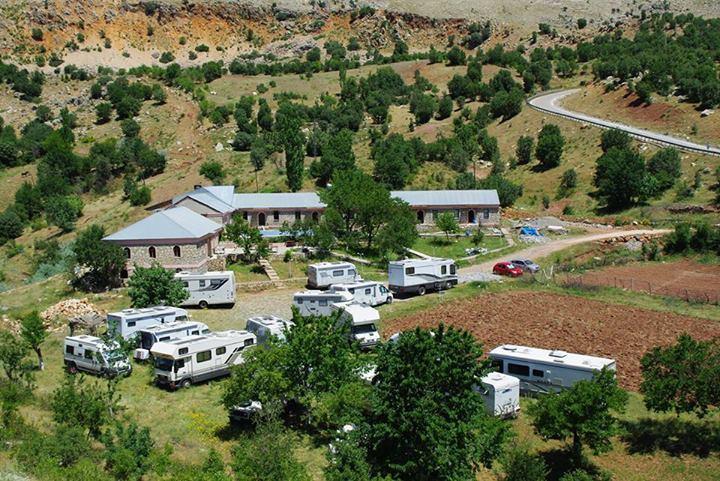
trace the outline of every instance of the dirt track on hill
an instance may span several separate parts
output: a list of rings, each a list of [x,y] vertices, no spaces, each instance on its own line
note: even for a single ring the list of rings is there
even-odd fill
[[[415,327],[433,327],[440,323],[468,330],[482,342],[487,352],[500,344],[517,344],[549,349],[560,349],[568,351],[617,359],[619,383],[624,388],[637,392],[641,380],[640,361],[642,355],[654,346],[672,344],[679,334],[686,332],[697,338],[706,339],[720,336],[720,322],[627,306],[610,304],[573,296],[526,291],[483,295],[474,298],[446,303],[438,307],[406,317],[389,321],[383,330],[384,337]]]

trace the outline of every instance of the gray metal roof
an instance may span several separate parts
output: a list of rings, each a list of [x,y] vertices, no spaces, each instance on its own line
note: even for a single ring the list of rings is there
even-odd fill
[[[173,198],[172,204],[175,205],[186,198],[190,198],[205,205],[218,212],[223,213],[233,212],[232,199],[234,190],[234,186],[214,186],[212,187],[202,187],[190,192],[179,195]]]
[[[496,190],[427,190],[423,191],[392,191],[391,195],[404,201],[413,206],[499,206],[499,198]]]
[[[180,239],[199,239],[216,232],[223,227],[219,224],[185,207],[180,206],[157,212],[127,227],[104,238],[104,240],[119,242],[124,241],[147,240]]]
[[[300,208],[315,208],[320,209],[326,206],[321,202],[317,193],[313,192],[297,192],[295,193],[243,193],[234,195],[233,204],[234,208],[239,210],[246,209],[281,209],[285,208],[289,209]]]

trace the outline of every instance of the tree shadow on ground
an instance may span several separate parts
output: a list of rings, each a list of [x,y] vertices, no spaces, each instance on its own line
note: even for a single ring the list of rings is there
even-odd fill
[[[710,421],[691,421],[677,418],[659,419],[643,418],[636,421],[625,421],[621,425],[625,432],[620,438],[627,444],[628,450],[631,454],[647,454],[659,451],[663,451],[672,456],[690,454],[700,457],[707,457],[713,452],[720,452],[720,426]]]
[[[559,448],[541,452],[540,455],[543,459],[548,469],[547,481],[558,481],[564,475],[576,470],[582,470],[589,474],[594,479],[603,479],[603,471],[584,456],[580,461],[575,460],[571,452],[568,448]]]

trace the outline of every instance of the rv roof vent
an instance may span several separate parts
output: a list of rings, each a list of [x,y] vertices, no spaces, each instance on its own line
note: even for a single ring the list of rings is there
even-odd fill
[[[125,313],[131,313],[135,310],[131,308],[126,308],[128,309],[123,309],[122,312]]]
[[[550,352],[549,356],[558,358],[562,358],[566,357],[568,353],[564,351],[560,350],[554,350]]]
[[[518,349],[517,346],[513,345],[505,345],[504,344],[503,349],[509,351],[513,351],[513,352],[517,350]]]
[[[489,376],[491,380],[501,380],[502,378],[502,376],[498,373],[491,373]]]
[[[142,313],[151,312],[155,309],[153,308],[142,308],[138,310],[140,311],[138,312],[144,312]]]

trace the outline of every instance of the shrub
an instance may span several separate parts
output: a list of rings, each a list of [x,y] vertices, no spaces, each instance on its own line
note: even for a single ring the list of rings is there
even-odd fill
[[[579,29],[584,29],[587,25],[587,20],[584,18],[579,18],[577,21],[578,30]]]
[[[175,56],[170,52],[166,51],[161,54],[161,55],[159,59],[159,62],[165,64],[169,63],[175,60]]]
[[[130,204],[134,206],[138,206],[145,205],[149,203],[151,199],[151,190],[148,186],[144,185],[133,190],[128,197]]]
[[[203,44],[200,44],[195,47],[195,51],[198,52],[209,52],[209,48],[207,45]]]
[[[42,41],[44,37],[43,31],[41,29],[37,28],[33,28],[31,32],[31,36],[33,40],[38,41]]]

